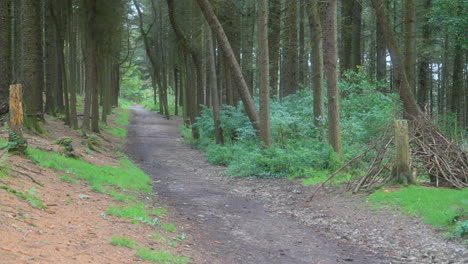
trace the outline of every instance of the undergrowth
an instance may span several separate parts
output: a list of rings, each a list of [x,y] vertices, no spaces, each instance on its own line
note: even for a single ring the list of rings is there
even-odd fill
[[[385,128],[394,117],[399,108],[396,95],[387,95],[377,91],[382,84],[375,84],[367,80],[364,73],[348,73],[340,85],[342,97],[341,104],[341,119],[343,150],[343,159],[339,157],[327,142],[328,124],[327,113],[319,123],[325,124],[323,128],[316,126],[314,122],[312,105],[313,99],[312,91],[308,89],[300,90],[296,94],[286,97],[281,101],[271,100],[271,132],[273,144],[270,149],[265,149],[260,146],[254,130],[242,107],[223,106],[220,119],[224,137],[225,145],[216,145],[214,129],[212,118],[212,111],[208,108],[204,108],[195,125],[199,129],[201,137],[197,140],[192,140],[189,128],[181,127],[181,133],[186,140],[192,143],[205,152],[208,161],[214,164],[228,166],[226,173],[233,176],[252,177],[265,177],[269,178],[284,177],[296,178],[300,177],[308,179],[307,184],[318,182],[324,175],[329,174],[337,169],[346,161],[362,152],[372,140],[380,136]],[[341,180],[348,179],[353,175],[362,173],[367,168],[368,160],[363,160],[336,177]],[[372,158],[370,154],[368,159]]]

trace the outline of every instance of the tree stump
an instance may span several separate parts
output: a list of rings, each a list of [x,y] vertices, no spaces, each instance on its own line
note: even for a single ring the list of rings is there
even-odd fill
[[[9,141],[8,152],[18,152],[24,154],[27,147],[27,142],[23,137],[22,130],[24,121],[23,108],[23,89],[21,84],[14,84],[10,86],[9,109],[10,116],[9,125]]]
[[[395,148],[396,152],[395,163],[393,170],[393,175],[395,183],[400,184],[404,184],[406,185],[413,182],[411,174],[410,161],[410,154],[408,122],[407,120],[395,120]]]

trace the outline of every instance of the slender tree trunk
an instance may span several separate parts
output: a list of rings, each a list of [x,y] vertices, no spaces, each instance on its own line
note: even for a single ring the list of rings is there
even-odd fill
[[[429,25],[429,20],[427,16],[430,9],[432,0],[425,0],[425,9],[422,30],[422,46],[419,58],[418,86],[417,93],[418,105],[424,110],[429,102],[430,96],[430,88],[432,76],[429,72],[430,68],[430,63],[431,53],[430,49],[431,35],[431,31]]]
[[[404,17],[404,37],[405,49],[404,53],[405,59],[405,69],[408,82],[412,90],[413,94],[416,94],[416,79],[415,75],[416,57],[416,32],[415,13],[415,0],[405,0]]]
[[[297,24],[297,0],[292,0],[287,2],[287,23],[285,31],[284,60],[284,69],[282,69],[282,78],[284,78],[284,86],[282,92],[281,91],[282,98],[295,93],[298,89],[297,84],[298,76],[297,76],[299,64],[298,63],[298,47]]]
[[[9,87],[12,81],[11,75],[12,71],[11,66],[11,20],[11,0],[0,0],[0,52],[0,102],[8,102],[9,98]]]
[[[312,39],[312,68],[313,95],[313,100],[314,122],[316,126],[321,127],[323,126],[324,114],[324,95],[323,78],[324,80],[323,72],[324,68],[323,61],[323,35],[321,21],[319,14],[318,0],[306,0],[310,27]]]
[[[214,50],[212,34],[213,33],[209,32],[206,34],[208,39],[207,52],[207,59],[208,57],[207,63],[209,71],[207,77],[209,87],[211,91],[211,96],[213,111],[213,118],[215,130],[215,136],[216,144],[222,144],[224,143],[222,131],[220,125],[221,125],[220,116],[220,108],[219,97],[218,93],[217,80]]]
[[[270,87],[269,82],[270,78],[269,73],[268,28],[268,4],[267,0],[258,0],[258,48],[259,52],[258,59],[258,65],[260,73],[260,109],[259,113],[260,123],[260,138],[265,148],[269,148],[271,145],[270,106],[270,98],[269,91]]]
[[[269,10],[270,8],[268,26],[269,24],[269,60],[271,65],[270,78],[270,84],[274,95],[278,95],[279,66],[280,56],[280,43],[281,21],[281,0],[269,0],[270,3]]]
[[[43,99],[42,95],[43,89],[43,72],[42,41],[41,34],[42,30],[41,25],[41,8],[40,1],[34,0],[21,0],[21,11],[20,28],[22,40],[21,41],[21,64],[20,83],[22,83],[24,88],[25,118],[25,123],[29,128],[38,129],[37,119],[43,119]]]
[[[412,90],[409,85],[406,75],[403,58],[399,49],[395,35],[393,31],[392,26],[388,20],[384,6],[377,0],[371,0],[373,6],[376,11],[377,16],[379,20],[379,24],[383,32],[386,44],[389,50],[392,62],[394,77],[394,83],[403,103],[405,114],[405,118],[412,120],[420,117],[422,113],[415,100]]]
[[[259,118],[252,98],[250,94],[249,89],[245,80],[242,74],[239,64],[231,47],[228,39],[208,0],[196,0],[201,10],[205,17],[213,32],[216,36],[220,46],[223,51],[227,61],[230,67],[234,74],[235,80],[238,87],[240,96],[244,104],[248,117],[257,133],[260,131],[259,126]]]
[[[329,132],[329,141],[335,152],[342,156],[340,117],[339,93],[338,88],[338,74],[337,38],[337,0],[328,0],[328,5],[326,9],[324,32],[324,63],[325,73],[327,77],[328,100]]]
[[[70,74],[69,76],[70,86],[69,84],[70,92],[70,121],[72,129],[78,129],[77,113],[76,104],[76,98],[77,76],[76,74],[77,52],[76,44],[77,42],[75,26],[75,15],[73,9],[73,0],[67,0],[67,6],[68,16],[70,19],[68,26],[68,42],[70,46],[68,50],[69,66],[69,70]]]
[[[386,61],[386,47],[383,33],[380,24],[378,17],[376,15],[376,80],[379,81],[385,81],[386,79],[386,66],[387,68]]]

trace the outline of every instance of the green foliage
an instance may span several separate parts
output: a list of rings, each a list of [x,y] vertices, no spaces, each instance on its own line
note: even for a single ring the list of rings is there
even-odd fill
[[[439,227],[447,227],[455,224],[460,217],[466,217],[468,213],[468,190],[436,189],[432,188],[418,187],[413,186],[393,192],[386,192],[382,191],[376,192],[369,197],[370,202],[379,205],[387,205],[401,207],[403,211],[411,215],[422,217],[426,223]]]
[[[32,207],[40,209],[47,209],[47,206],[45,206],[41,199],[40,199],[36,193],[36,189],[37,188],[33,187],[26,193],[19,191],[7,186],[0,186],[0,188],[17,197],[23,199],[29,203]]]
[[[110,242],[112,245],[119,246],[127,247],[133,249],[134,249],[136,245],[136,241],[133,240],[129,238],[125,237],[116,236],[112,238],[111,237],[111,242]]]
[[[189,262],[189,258],[181,256],[175,256],[170,253],[166,251],[157,251],[150,249],[141,247],[137,249],[137,256],[138,256],[144,260],[145,260],[156,263],[169,264],[184,264]]]
[[[466,30],[468,27],[468,16],[466,15],[468,12],[468,1],[464,0],[435,0],[431,11],[429,15],[429,21],[431,24],[440,28],[449,35],[454,36],[457,44],[464,48],[468,48],[468,34]]]
[[[129,119],[130,113],[131,113],[129,109],[118,109],[116,112],[118,115],[114,123],[117,124],[121,125],[126,126],[129,124]],[[117,137],[121,138],[125,138],[127,135],[127,129],[121,127],[115,126],[111,128],[105,128],[105,131]]]
[[[151,80],[145,79],[140,69],[135,65],[127,68],[127,71],[123,74],[120,85],[121,89],[121,96],[127,100],[133,102],[140,103],[144,101],[148,98],[151,98],[152,96]]]
[[[84,161],[68,158],[55,153],[51,153],[32,148],[28,148],[27,153],[28,157],[47,167],[61,170],[73,175],[76,178],[86,180],[90,185],[94,186],[103,185],[114,186],[126,190],[140,191],[147,193],[151,193],[151,180],[148,176],[125,157],[121,158],[120,167],[104,166],[99,166],[88,163]]]
[[[25,139],[17,133],[12,130],[8,129],[9,138],[10,139],[7,143],[6,148],[9,152],[21,151],[20,152],[25,150],[28,146],[26,139]]]
[[[468,240],[468,219],[467,221],[459,222],[457,223],[455,227],[455,231],[453,233],[453,237],[458,238],[467,238]]]
[[[342,161],[329,145],[324,137],[327,133],[328,127],[319,128],[314,124],[312,107],[313,97],[311,89],[304,89],[280,101],[272,100],[271,105],[271,130],[273,145],[268,149],[261,148],[256,137],[255,132],[241,106],[237,108],[230,106],[223,106],[220,118],[226,145],[214,145],[215,139],[211,110],[207,108],[202,109],[202,115],[197,120],[196,126],[200,129],[201,138],[195,142],[200,149],[206,152],[207,159],[213,164],[224,165],[228,166],[227,173],[232,176],[259,177],[301,177],[320,178],[316,175],[326,174],[337,169],[342,165]],[[390,121],[399,108],[395,95],[386,95],[378,92],[379,84],[375,84],[367,79],[363,72],[349,72],[342,81],[340,87],[343,98],[341,102],[341,117],[344,158],[346,160],[362,152],[370,141],[381,134],[383,129]],[[350,175],[362,171],[366,164],[356,164],[352,171],[348,171],[338,178],[349,179]],[[181,127],[181,133],[186,140],[192,140],[189,128]],[[327,125],[327,113],[322,120]]]

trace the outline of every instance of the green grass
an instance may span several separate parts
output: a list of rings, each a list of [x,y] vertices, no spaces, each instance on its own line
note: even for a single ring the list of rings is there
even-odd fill
[[[128,247],[129,248],[134,249],[137,242],[129,238],[125,237],[116,236],[112,238],[110,243],[113,245],[118,246]]]
[[[17,197],[23,199],[29,203],[32,207],[40,209],[47,209],[47,206],[45,206],[41,199],[37,197],[35,193],[35,189],[33,189],[34,187],[26,193],[19,191],[7,186],[0,186],[0,188]]]
[[[150,213],[155,216],[160,217],[167,213],[167,210],[163,208],[158,208],[154,210]]]
[[[115,113],[119,115],[118,116],[114,122],[116,124],[127,126],[129,123],[130,110],[128,109],[117,109]],[[125,138],[127,135],[127,130],[126,128],[118,127],[113,127],[111,128],[105,127],[105,131],[117,137],[121,138]]]
[[[149,217],[147,212],[146,207],[143,203],[139,202],[141,203],[136,203],[126,206],[112,206],[105,212],[108,214],[114,215],[119,217],[133,219],[137,220],[138,219],[144,219],[149,220]]]
[[[65,176],[60,177],[61,180],[69,183],[78,184],[79,182],[73,178],[68,175],[63,175]]]
[[[175,256],[170,253],[166,251],[157,251],[146,248],[141,247],[137,249],[137,256],[144,260],[145,260],[156,263],[169,264],[184,264],[189,262],[189,258],[181,256]]]
[[[175,232],[176,230],[176,228],[174,224],[161,224],[161,228],[169,232]]]
[[[114,190],[110,190],[106,193],[112,196],[114,201],[128,202],[131,201],[135,200],[136,198],[135,196],[124,194],[118,192]]]
[[[134,164],[125,157],[121,158],[120,167],[106,166],[97,166],[84,161],[68,158],[58,154],[43,151],[38,149],[28,148],[27,153],[28,157],[36,161],[43,166],[63,171],[73,175],[75,178],[85,180],[92,186],[96,186],[100,185],[105,186],[114,186],[125,190],[140,191],[146,193],[151,193],[151,179]]]
[[[441,189],[418,187],[413,186],[389,193],[382,191],[376,192],[369,197],[370,202],[379,206],[387,206],[387,205],[399,207],[407,214],[414,216],[422,217],[426,223],[438,227],[448,227],[455,224],[457,218],[468,216],[468,189],[463,190]]]

